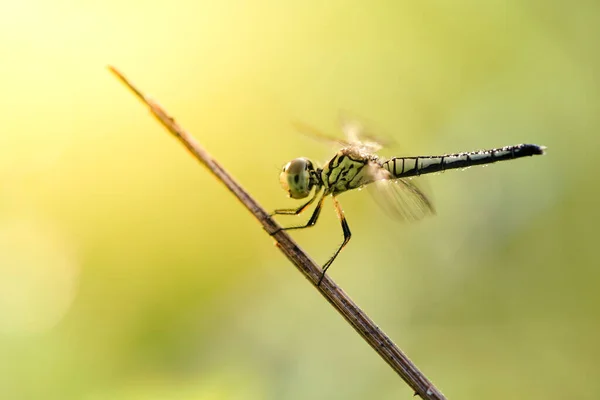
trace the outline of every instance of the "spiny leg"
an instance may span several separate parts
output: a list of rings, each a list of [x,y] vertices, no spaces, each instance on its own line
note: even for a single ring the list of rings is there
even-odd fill
[[[317,286],[321,286],[320,285],[325,275],[327,270],[338,255],[342,249],[349,241],[351,237],[351,232],[347,223],[344,213],[335,196],[333,196],[333,200],[337,215],[341,223],[343,231],[344,239],[340,246],[335,252],[331,258],[325,263],[322,270],[322,274],[318,282]]]
[[[308,206],[312,204],[317,197],[320,192],[320,190],[315,190],[315,194],[311,197],[309,201],[297,208],[293,209],[278,209],[274,210],[271,214],[271,216],[278,215],[298,215],[304,211]]]
[[[324,194],[320,199],[311,217],[308,222],[304,225],[295,226],[287,227],[283,227],[279,229],[272,234],[274,234],[282,230],[288,230],[301,229],[314,226],[316,223],[320,214],[324,200],[326,196]]]

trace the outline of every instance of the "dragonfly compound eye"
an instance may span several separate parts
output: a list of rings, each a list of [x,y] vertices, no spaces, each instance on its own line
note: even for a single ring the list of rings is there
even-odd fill
[[[291,198],[298,199],[304,198],[308,196],[312,188],[310,173],[312,169],[312,163],[308,160],[304,158],[298,158],[291,161],[284,167],[282,172],[280,175],[280,181],[283,188],[288,193]]]

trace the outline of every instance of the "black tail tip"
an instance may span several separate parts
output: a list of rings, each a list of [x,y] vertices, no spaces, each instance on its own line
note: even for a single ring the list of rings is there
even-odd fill
[[[531,155],[544,155],[546,152],[546,146],[542,146],[533,144],[523,144],[522,147],[525,151]]]

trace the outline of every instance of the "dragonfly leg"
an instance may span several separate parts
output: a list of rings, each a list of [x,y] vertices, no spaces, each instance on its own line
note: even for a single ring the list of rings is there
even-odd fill
[[[334,195],[333,200],[337,215],[341,223],[343,231],[344,238],[342,243],[332,256],[324,265],[322,269],[322,274],[318,282],[317,286],[321,286],[320,285],[325,275],[327,270],[331,265],[340,252],[349,241],[351,237],[351,233],[343,211],[337,199]]]
[[[285,227],[283,227],[272,233],[274,234],[282,230],[288,230],[301,229],[314,226],[316,223],[320,214],[324,200],[326,196],[324,194],[320,199],[311,217],[308,222],[304,225]]]
[[[308,206],[312,204],[318,195],[320,191],[316,190],[313,196],[311,197],[309,201],[297,208],[291,209],[276,209],[272,214],[271,212],[271,216],[278,215],[297,215],[303,212]]]

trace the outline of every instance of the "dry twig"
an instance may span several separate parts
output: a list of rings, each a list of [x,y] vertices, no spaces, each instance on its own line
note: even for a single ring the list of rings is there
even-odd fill
[[[194,138],[177,124],[158,104],[147,97],[140,91],[114,67],[109,66],[110,71],[116,75],[139,99],[148,106],[151,112],[165,128],[173,134],[188,150],[192,155],[212,172],[242,203],[262,225],[267,232],[276,240],[276,244],[285,255],[308,279],[337,311],[347,320],[362,337],[401,377],[418,395],[427,400],[441,400],[445,398],[408,358],[342,290],[327,274],[318,288],[317,284],[321,276],[321,269],[291,238],[285,231],[279,230],[280,227],[269,215],[197,142]]]

